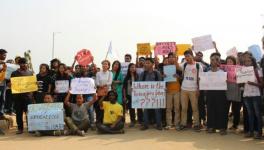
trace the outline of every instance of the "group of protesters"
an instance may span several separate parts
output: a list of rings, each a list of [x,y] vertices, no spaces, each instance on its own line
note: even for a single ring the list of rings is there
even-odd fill
[[[17,129],[17,134],[22,134],[24,132],[24,125],[23,114],[27,112],[28,104],[52,103],[59,102],[64,103],[65,117],[65,130],[39,131],[33,133],[37,135],[77,135],[84,136],[89,129],[94,130],[101,134],[107,133],[112,134],[124,133],[125,122],[129,122],[128,127],[133,128],[140,127],[140,130],[146,130],[153,126],[158,130],[170,130],[174,129],[178,131],[189,129],[199,132],[204,128],[209,134],[217,133],[224,135],[231,131],[237,131],[241,125],[246,138],[262,139],[262,128],[263,98],[262,100],[263,82],[264,58],[258,63],[250,52],[240,52],[235,56],[229,56],[223,59],[214,42],[216,52],[211,53],[209,64],[204,61],[202,52],[195,52],[191,49],[185,50],[183,60],[178,60],[177,53],[171,52],[163,56],[162,63],[158,57],[137,55],[136,62],[132,63],[132,57],[129,53],[124,56],[124,62],[129,63],[127,71],[124,75],[121,70],[121,65],[123,61],[115,60],[112,64],[107,60],[103,60],[100,67],[93,63],[85,66],[79,65],[75,65],[76,58],[72,66],[68,66],[58,59],[52,59],[49,64],[40,64],[39,71],[36,75],[39,87],[39,91],[16,94],[12,94],[11,89],[11,82],[7,79],[1,80],[0,87],[0,119],[6,118],[4,114],[12,114],[16,115]],[[176,65],[176,71],[174,76],[177,80],[174,82],[166,82],[166,108],[160,108],[146,109],[142,108],[136,109],[132,107],[132,96],[133,90],[132,83],[139,81],[163,81],[166,76],[162,67],[167,65]],[[206,72],[225,72],[226,70],[220,67],[222,65],[230,65],[253,66],[255,73],[255,81],[241,84],[227,82],[227,90],[199,90],[199,73]],[[66,80],[70,81],[75,78],[84,78],[82,77],[92,78],[95,83],[96,93],[90,94],[71,94],[70,91],[63,93],[59,93],[56,89],[56,81]],[[6,64],[11,63],[17,65],[18,69],[11,74],[10,78],[35,75],[28,67],[28,59],[21,57],[16,57],[14,61],[12,60],[5,61],[8,51],[0,48],[0,68],[2,72],[6,70]],[[243,124],[240,124],[240,119],[243,115]],[[230,127],[228,119],[233,118]],[[129,113],[129,117],[124,116]],[[5,134],[1,129],[1,134]],[[130,121],[126,120],[128,117]]]

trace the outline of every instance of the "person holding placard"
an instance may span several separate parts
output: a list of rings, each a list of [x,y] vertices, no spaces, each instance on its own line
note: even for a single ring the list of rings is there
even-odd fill
[[[113,76],[112,83],[112,90],[115,90],[117,92],[118,96],[117,102],[122,105],[123,103],[122,91],[123,83],[123,76],[121,70],[121,64],[120,62],[116,60],[116,61],[113,62],[112,67],[112,72]]]
[[[102,101],[102,100],[98,103],[100,103],[100,107],[103,111],[104,109],[103,123],[98,123],[97,125],[98,133],[103,134],[120,134],[124,133],[124,129],[123,131],[124,126],[123,107],[118,103],[117,102],[117,94],[114,90],[110,90],[112,91],[109,91],[106,98],[109,101]]]
[[[72,135],[76,134],[80,136],[84,136],[84,134],[88,129],[90,126],[88,117],[88,113],[87,111],[91,105],[95,104],[94,103],[97,99],[95,95],[94,94],[93,100],[84,103],[84,99],[82,94],[77,94],[76,97],[76,104],[70,102],[70,97],[71,95],[69,91],[64,101],[65,105],[69,108],[71,109],[71,117],[67,117],[65,118],[65,122],[68,127],[70,130],[65,133],[67,135]]]
[[[177,75],[177,71],[174,72],[176,73],[172,76],[175,77],[175,81],[173,82],[167,82],[166,85],[167,90],[166,93],[166,125],[165,129],[170,129],[172,126],[172,120],[174,120],[174,124],[176,129],[179,129],[180,127],[180,87],[179,76]],[[168,54],[168,65],[172,65],[175,66],[176,62],[178,60],[177,56],[174,56],[174,54],[172,52]],[[174,119],[172,119],[173,115],[173,110],[174,112]],[[167,76],[165,73],[164,76]]]
[[[153,70],[154,64],[154,60],[151,58],[146,58],[145,64],[144,69],[145,67],[145,71],[142,73],[140,75],[139,81],[162,81],[161,75],[159,71]],[[154,109],[155,113],[156,123],[156,129],[158,130],[162,130],[161,115],[161,109]],[[148,113],[150,109],[144,109],[143,115],[144,117],[144,123],[141,129],[142,130],[146,130],[150,127],[148,127],[149,123],[149,113]]]
[[[130,63],[128,67],[127,75],[126,76],[124,80],[123,89],[123,98],[128,110],[129,110],[130,119],[130,123],[129,127],[134,127],[136,123],[136,119],[135,110],[136,109],[132,108],[132,82],[138,81],[139,77],[137,73],[136,72],[136,65],[132,63]],[[137,119],[140,124],[143,122],[143,114],[142,109],[137,109]]]
[[[104,98],[111,89],[111,87],[113,79],[113,75],[111,71],[109,70],[110,68],[110,61],[106,60],[105,60],[101,62],[102,66],[102,70],[99,72],[97,72],[96,77],[95,83],[97,87],[97,93],[98,99]],[[95,102],[94,106],[96,114],[96,122],[98,123],[102,123],[103,121],[103,112],[100,108],[100,106],[98,102]]]
[[[33,102],[34,101],[33,97],[33,93],[31,92],[26,93],[14,94],[13,93],[14,105],[15,103],[16,119],[18,131],[15,133],[20,134],[22,134],[24,129],[23,120],[23,112],[27,113],[27,106]],[[20,67],[19,69],[11,74],[11,78],[14,77],[28,76],[32,76],[33,74],[33,72],[28,69],[28,67],[27,60],[24,58],[20,58],[18,64],[19,62]]]
[[[195,131],[200,131],[199,114],[198,106],[199,88],[199,72],[203,72],[203,67],[198,63],[194,61],[194,58],[193,53],[190,49],[184,52],[185,60],[187,61],[180,66],[177,61],[175,66],[181,70],[183,75],[183,79],[181,89],[181,105],[182,109],[181,114],[181,123],[180,130],[182,130],[186,128],[187,122],[187,110],[189,101],[190,99],[193,114],[194,122],[194,127],[193,127]]]
[[[56,59],[52,59],[50,62],[50,70],[49,74],[51,79],[52,84],[51,93],[52,94],[54,95],[55,85],[56,76],[59,70],[59,64],[61,64],[60,60],[59,60],[55,58]],[[54,96],[55,100],[56,100],[56,99]]]
[[[254,68],[255,76],[255,80],[254,82],[248,81],[244,86],[244,91],[243,96],[245,105],[247,109],[248,114],[249,132],[244,136],[248,138],[254,136],[254,138],[257,139],[261,139],[262,135],[262,124],[261,105],[262,102],[261,97],[261,92],[263,89],[263,82],[262,78],[263,76],[261,70],[259,70],[255,59],[254,57],[245,57],[244,61],[244,65],[247,66],[253,66]],[[254,135],[254,119],[256,119],[256,121],[257,133]]]
[[[207,125],[208,133],[214,133],[217,131],[215,130],[220,130],[220,134],[223,135],[227,134],[226,129],[227,129],[228,119],[228,102],[227,102],[225,90],[208,90],[206,91],[207,105]],[[220,57],[219,53],[212,53],[210,57],[211,67],[209,71],[207,72],[225,72],[219,68],[220,64]]]
[[[227,89],[226,93],[229,106],[228,105],[228,109],[231,105],[232,106],[231,111],[232,109],[233,121],[233,125],[228,129],[233,130],[239,129],[238,128],[238,127],[240,120],[240,112],[242,104],[241,101],[241,92],[240,88],[238,84],[234,82],[230,82],[232,81],[232,79],[227,81]],[[229,66],[236,67],[233,65],[237,65],[237,62],[235,57],[233,56],[228,56],[226,59],[226,65]],[[233,77],[233,75],[231,75],[236,73],[234,72],[230,73],[230,76]],[[227,68],[226,70],[228,77],[229,75],[228,69]],[[235,76],[234,77],[235,79]]]

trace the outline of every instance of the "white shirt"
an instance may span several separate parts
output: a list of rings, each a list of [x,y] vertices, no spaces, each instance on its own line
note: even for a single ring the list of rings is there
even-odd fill
[[[259,87],[252,85],[250,85],[246,83],[244,87],[244,90],[243,97],[248,97],[261,96],[260,90]],[[258,73],[260,78],[263,77],[262,70],[260,69],[259,68]],[[256,76],[255,77],[255,81],[253,82],[258,83]]]
[[[111,87],[113,76],[112,72],[108,71],[105,72],[101,71],[97,73],[96,76],[96,81],[95,79],[96,86],[100,86],[107,85],[109,90],[111,90]]]
[[[184,78],[182,84],[181,89],[187,91],[196,91],[198,90],[197,81],[197,72],[196,63],[192,64],[187,64],[185,70],[183,70],[184,72]],[[199,66],[199,72],[203,72],[203,68],[201,64],[199,63],[198,62]],[[180,67],[183,69],[184,69],[184,64],[186,63],[182,63]]]

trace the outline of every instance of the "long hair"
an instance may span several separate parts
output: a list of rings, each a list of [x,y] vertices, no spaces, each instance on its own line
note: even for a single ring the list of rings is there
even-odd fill
[[[123,87],[126,89],[128,84],[128,80],[130,80],[130,84],[132,84],[131,75],[130,68],[134,65],[136,65],[134,63],[130,63],[128,66],[127,74],[124,80],[123,85],[124,83]],[[138,76],[136,72],[133,73],[133,74],[135,78],[136,81],[138,77]]]
[[[61,74],[59,70],[58,70],[57,75],[57,77],[61,78],[68,77],[68,76],[65,72],[67,70],[67,66],[63,63],[60,63],[58,67],[58,69],[59,69],[62,65],[64,68],[64,72]]]
[[[121,63],[117,60],[115,61],[114,61],[112,65],[112,69],[113,69],[115,64],[118,63],[118,70],[117,70],[113,80],[117,80],[118,76],[119,76],[121,69]]]
[[[46,68],[46,73],[49,73],[50,72],[49,65],[44,63],[40,65],[39,68],[39,72],[43,66],[44,67]]]

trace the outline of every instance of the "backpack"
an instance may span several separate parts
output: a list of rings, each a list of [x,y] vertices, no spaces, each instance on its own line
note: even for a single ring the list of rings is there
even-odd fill
[[[158,72],[154,70],[155,80],[155,81],[159,81],[158,74]],[[143,75],[142,81],[145,81],[146,79],[146,77],[147,71],[145,71],[144,70]]]
[[[184,79],[184,74],[187,64],[188,63],[184,63],[182,72],[182,76],[180,80],[180,81],[181,86]],[[197,77],[197,84],[199,89],[199,79],[198,81],[199,77],[199,71],[200,67],[199,63],[196,63]]]

